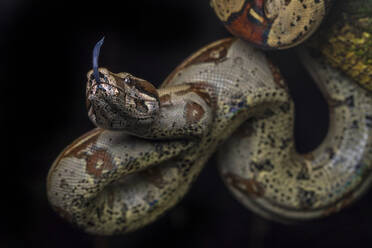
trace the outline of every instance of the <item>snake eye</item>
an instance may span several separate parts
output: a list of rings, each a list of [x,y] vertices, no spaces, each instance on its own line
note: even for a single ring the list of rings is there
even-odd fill
[[[124,78],[124,83],[129,84],[132,82],[131,78],[128,76]]]

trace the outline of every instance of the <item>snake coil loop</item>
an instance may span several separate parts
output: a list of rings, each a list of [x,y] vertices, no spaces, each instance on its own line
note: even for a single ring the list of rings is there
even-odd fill
[[[211,5],[219,18],[231,33],[263,48],[270,49],[282,49],[291,47],[300,44],[305,40],[317,29],[327,13],[332,1],[330,0],[303,0],[299,1],[291,0],[211,0]]]
[[[299,49],[300,58],[318,86],[328,103],[330,112],[330,122],[328,134],[322,144],[309,154],[301,155],[296,152],[293,135],[294,105],[280,71],[262,51],[237,38],[228,38],[211,43],[193,54],[175,69],[157,90],[150,82],[126,73],[113,73],[104,68],[98,68],[98,58],[103,39],[98,42],[93,51],[93,69],[87,75],[87,101],[88,115],[97,128],[81,136],[64,149],[53,164],[48,174],[47,187],[48,198],[53,208],[62,216],[89,233],[108,235],[133,231],[152,222],[177,203],[186,193],[206,162],[219,147],[224,151],[217,154],[219,170],[225,183],[240,202],[253,211],[264,217],[282,222],[306,220],[323,217],[338,211],[356,200],[371,185],[372,137],[372,94],[356,84],[344,74],[328,64],[327,59],[335,57],[320,45],[309,43],[313,53],[304,47]],[[308,37],[318,26],[327,11],[329,1],[253,0],[212,0],[212,5],[220,18],[233,33],[248,34],[248,39],[265,48],[283,48],[298,44]],[[327,56],[314,56],[314,50]],[[355,4],[366,2],[371,0],[357,0]]]

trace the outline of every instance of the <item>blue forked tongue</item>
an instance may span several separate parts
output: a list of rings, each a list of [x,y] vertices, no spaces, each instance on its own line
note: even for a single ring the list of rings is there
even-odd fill
[[[93,71],[95,79],[97,83],[101,83],[100,82],[98,67],[98,61],[99,57],[100,49],[104,42],[104,37],[103,38],[97,42],[94,48],[93,53]]]

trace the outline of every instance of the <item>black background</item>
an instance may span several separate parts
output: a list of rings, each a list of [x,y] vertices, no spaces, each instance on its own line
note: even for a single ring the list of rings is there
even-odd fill
[[[46,197],[45,180],[49,167],[60,151],[73,140],[93,127],[87,117],[85,106],[85,75],[91,66],[91,52],[95,43],[105,34],[106,40],[101,53],[100,64],[115,72],[126,71],[159,85],[174,67],[193,52],[212,41],[229,36],[212,11],[207,0],[107,1],[90,1],[0,0],[0,49],[1,121],[3,140],[1,172],[2,191],[1,204],[3,208],[2,214],[0,247],[157,247],[292,247],[372,247],[367,243],[372,241],[371,192],[351,207],[329,218],[299,225],[281,225],[257,217],[237,202],[228,191],[219,177],[212,158],[187,196],[173,209],[157,222],[134,233],[110,238],[101,238],[85,234],[60,218],[49,207]],[[273,53],[288,82],[296,105],[296,140],[298,149],[302,152],[309,151],[321,142],[327,130],[327,105],[294,55],[292,50]]]

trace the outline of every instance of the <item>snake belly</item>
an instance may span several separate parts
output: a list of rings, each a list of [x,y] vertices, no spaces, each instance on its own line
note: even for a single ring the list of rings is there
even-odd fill
[[[111,131],[98,128],[80,137],[64,150],[56,160],[49,172],[47,183],[48,199],[55,210],[71,222],[90,233],[105,235],[124,233],[135,230],[154,221],[182,198],[198,175],[205,163],[218,147],[226,141],[224,156],[219,156],[220,169],[225,182],[242,203],[261,215],[274,219],[307,219],[331,213],[356,198],[369,184],[369,175],[371,156],[371,97],[363,90],[328,67],[305,56],[303,60],[329,101],[331,112],[331,124],[327,138],[319,148],[306,157],[295,154],[293,142],[293,104],[284,81],[278,69],[269,61],[264,53],[239,39],[225,39],[213,43],[199,50],[174,70],[157,91],[160,108],[151,125],[146,129],[137,128],[129,135],[128,130]],[[99,69],[104,80],[126,82],[124,78],[105,69]],[[146,88],[153,95],[153,89],[141,87],[142,94],[146,93]],[[116,94],[106,83],[101,90],[108,88]],[[155,130],[148,133],[138,133],[144,130]],[[89,73],[88,81],[94,80]],[[282,187],[289,184],[293,187]]]

